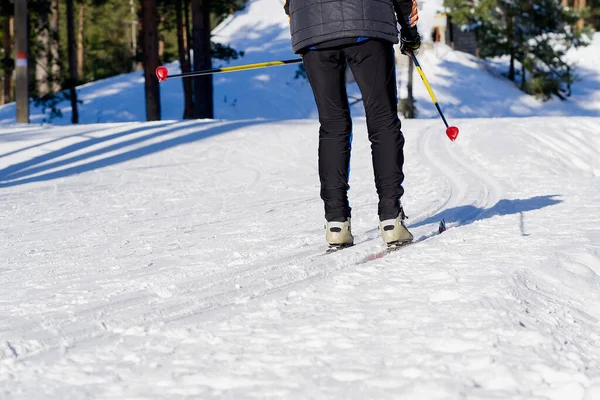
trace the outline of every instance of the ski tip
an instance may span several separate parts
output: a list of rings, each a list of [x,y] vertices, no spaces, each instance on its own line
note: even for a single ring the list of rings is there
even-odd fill
[[[458,127],[454,126],[451,126],[446,129],[446,134],[451,141],[455,141],[457,138],[459,134],[459,130]]]
[[[439,234],[440,234],[447,230],[446,223],[445,224],[445,219],[442,219],[439,224],[439,226],[438,230]]]
[[[156,70],[156,75],[159,81],[160,82],[164,82],[168,77],[168,70],[167,68],[163,66],[159,66]]]
[[[404,241],[392,242],[387,244],[386,250],[389,252],[397,250],[407,246],[415,242],[411,239],[412,240]]]
[[[353,246],[353,244],[330,244],[327,250],[326,249],[326,254],[330,254]]]

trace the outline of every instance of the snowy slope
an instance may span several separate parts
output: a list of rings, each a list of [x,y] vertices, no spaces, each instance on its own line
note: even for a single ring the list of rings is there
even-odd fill
[[[406,207],[417,244],[380,258],[382,245],[377,231],[376,202],[367,136],[362,118],[355,121],[350,195],[357,246],[325,257],[316,165],[317,122],[194,121],[0,129],[0,399],[139,398],[152,399],[211,398],[578,399],[600,399],[600,118],[524,118],[516,119],[476,119],[457,121],[462,131],[458,142],[448,142],[437,120],[406,121]],[[437,236],[437,223],[444,217],[451,229]]]
[[[453,118],[470,117],[540,116],[557,115],[600,116],[600,67],[596,61],[600,45],[600,34],[596,34],[593,46],[575,51],[571,55],[580,65],[578,72],[582,80],[574,86],[574,95],[567,101],[554,100],[549,103],[542,103],[522,93],[510,82],[489,72],[487,66],[469,55],[453,51],[443,44],[432,50],[423,50],[420,57],[424,69],[433,86],[439,100],[448,116]],[[283,119],[316,118],[316,111],[313,97],[306,79],[295,79],[298,65],[216,75],[214,96],[216,117],[222,119]],[[287,18],[283,12],[281,0],[251,0],[245,10],[227,19],[213,32],[215,41],[231,45],[238,50],[245,51],[245,56],[231,65],[294,58],[291,48]],[[82,123],[145,121],[145,111],[143,75],[138,72],[96,82],[80,87],[78,92],[83,103],[80,107],[80,119]],[[161,84],[162,116],[164,120],[180,120],[183,112],[182,81],[175,79]],[[424,38],[428,39],[436,12],[442,8],[442,0],[424,0],[421,5],[419,28]],[[415,76],[415,94],[420,117],[433,118],[437,115],[425,89]],[[0,107],[0,123],[15,123],[15,108],[12,104]],[[401,95],[405,97],[406,65],[402,64],[397,68]],[[52,124],[70,124],[70,105],[65,102],[62,108],[65,118],[52,120]],[[44,122],[47,118],[40,109],[33,108],[31,119],[34,123]],[[355,98],[361,98],[356,84],[349,84],[349,94]],[[364,116],[361,102],[352,107],[353,116]],[[172,74],[179,72],[178,62],[168,65]],[[215,66],[228,65],[217,60]]]

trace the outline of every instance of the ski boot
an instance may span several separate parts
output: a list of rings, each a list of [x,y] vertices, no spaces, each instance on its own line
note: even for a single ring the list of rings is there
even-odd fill
[[[354,242],[354,238],[351,232],[351,219],[349,218],[345,221],[328,221],[326,225],[326,240],[329,245],[328,252],[332,252],[348,247],[352,246]]]
[[[412,242],[413,240],[413,236],[404,224],[404,219],[407,219],[401,205],[399,215],[395,219],[391,219],[380,221],[380,229],[382,237],[388,248],[389,249],[397,248]]]

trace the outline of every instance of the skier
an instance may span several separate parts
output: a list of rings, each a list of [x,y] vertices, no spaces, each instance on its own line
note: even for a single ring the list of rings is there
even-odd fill
[[[333,249],[352,245],[354,240],[351,231],[351,209],[347,198],[352,129],[352,124],[345,84],[345,69],[348,64],[360,89],[365,109],[368,134],[371,146],[376,188],[379,198],[378,210],[382,239],[390,246],[412,241],[413,237],[404,224],[405,215],[400,199],[404,192],[402,185],[403,180],[404,140],[397,112],[396,80],[393,44],[398,43],[397,20],[400,25],[400,49],[403,54],[416,53],[420,46],[420,38],[416,25],[418,16],[416,0],[287,0],[284,9],[290,20],[293,51],[302,55],[305,71],[313,91],[318,110],[320,124],[318,158],[321,187],[320,194],[324,202],[326,225],[326,240]]]

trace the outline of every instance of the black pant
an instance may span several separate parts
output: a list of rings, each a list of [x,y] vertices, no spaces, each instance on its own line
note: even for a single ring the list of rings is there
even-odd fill
[[[378,213],[381,220],[396,218],[399,212],[399,199],[403,194],[403,154],[404,138],[401,131],[401,124],[397,114],[395,65],[392,43],[383,41],[369,40],[368,41],[330,49],[311,50],[303,56],[305,69],[314,94],[319,114],[320,127],[319,144],[319,173],[321,184],[321,194],[325,207],[325,217],[328,221],[344,219],[350,217],[351,211],[347,198],[350,157],[352,124],[345,83],[345,67],[349,65],[362,94],[365,110],[377,191],[379,198]]]

